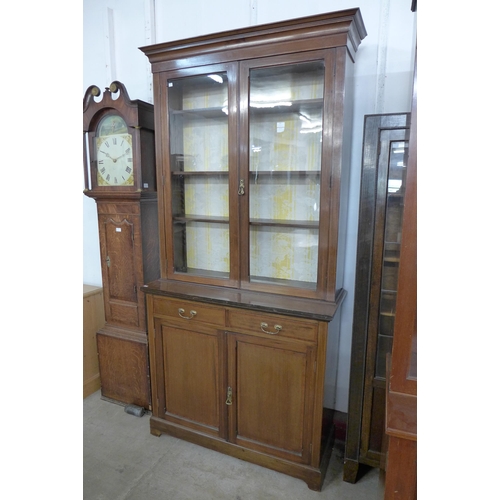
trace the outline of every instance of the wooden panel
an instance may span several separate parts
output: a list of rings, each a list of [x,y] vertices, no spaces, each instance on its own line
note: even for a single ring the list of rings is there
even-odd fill
[[[99,371],[99,367],[97,351],[96,336],[97,331],[104,326],[105,321],[104,314],[103,292],[101,287],[96,287],[87,285],[83,285],[83,399],[100,389],[101,385]]]
[[[369,421],[370,429],[365,438],[368,440],[367,449],[363,449],[363,454],[373,459],[376,466],[380,466],[382,458],[382,444],[384,433],[385,401],[385,387],[373,387],[373,395],[371,412]]]
[[[165,419],[206,433],[218,435],[221,430],[221,421],[220,402],[222,397],[221,392],[221,381],[220,336],[217,332],[210,334],[180,329],[161,325],[161,339],[163,351],[163,377],[164,393],[160,395]]]
[[[221,307],[212,306],[198,302],[155,297],[153,301],[154,315],[162,315],[169,316],[178,320],[183,319],[190,322],[191,324],[206,323],[219,326],[224,327],[225,323],[225,309]],[[181,308],[185,312],[179,312]],[[184,318],[190,318],[189,320]]]
[[[125,202],[121,200],[115,202],[101,201],[99,199],[98,207],[98,211],[99,215],[104,214],[113,215],[120,214],[124,216],[140,213],[140,206],[135,202]]]
[[[109,310],[108,323],[118,323],[123,324],[127,326],[139,326],[138,313],[138,307],[136,303],[127,302],[114,300],[110,300],[108,304]]]
[[[133,224],[127,220],[116,221],[110,218],[104,222],[105,243],[107,263],[105,269],[108,275],[109,291],[110,300],[136,301],[135,281],[133,272],[123,272],[127,270],[133,271],[134,267],[133,235],[134,229]]]
[[[149,369],[148,364],[147,342],[145,335],[141,336],[137,334],[121,335],[119,331],[110,330],[105,328],[97,333],[97,341],[102,388],[101,393],[103,397],[127,404],[134,404],[146,408],[150,407]]]
[[[298,320],[285,316],[257,312],[257,313],[248,312],[232,309],[228,311],[228,328],[238,331],[254,334],[259,334],[269,335],[264,332],[262,328],[277,337],[293,338],[316,342],[317,340],[317,333],[318,327],[317,322],[312,321]],[[262,322],[268,325],[264,327],[261,327]],[[281,330],[275,328],[276,325],[280,326]]]
[[[385,481],[385,499],[398,500],[417,500],[417,442],[392,436],[389,439],[388,457],[389,465]]]
[[[389,377],[387,387],[387,416],[386,431],[389,443],[385,491],[385,499],[416,499],[417,467],[417,382],[416,364],[417,348],[416,342],[417,332],[417,58],[415,58],[415,66],[407,177],[407,191],[403,217],[401,244],[400,270],[392,355],[388,360]]]
[[[389,391],[387,395],[387,402],[386,433],[407,439],[416,440],[417,432],[417,399],[416,395],[398,393]]]
[[[309,462],[312,430],[313,382],[312,372],[314,348],[305,344],[287,341],[263,339],[245,335],[230,335],[228,349],[230,366],[229,371],[229,378],[233,393],[233,400],[230,411],[231,419],[230,440],[243,446],[297,462]]]

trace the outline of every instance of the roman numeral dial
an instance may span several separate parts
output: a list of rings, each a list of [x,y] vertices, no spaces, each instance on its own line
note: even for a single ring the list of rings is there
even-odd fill
[[[99,186],[133,186],[134,182],[133,169],[133,159],[132,136],[129,134],[115,134],[96,138],[97,182]]]

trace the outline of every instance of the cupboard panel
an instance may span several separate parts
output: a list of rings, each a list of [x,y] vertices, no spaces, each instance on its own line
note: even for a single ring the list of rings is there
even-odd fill
[[[294,461],[305,462],[309,459],[312,427],[312,370],[314,349],[307,345],[232,334],[229,337],[229,351],[230,360],[229,377],[233,384],[233,404],[230,410],[233,414],[233,426],[229,429],[231,438],[237,444]]]
[[[161,396],[164,404],[164,418],[191,428],[196,428],[203,432],[218,435],[221,428],[220,402],[222,381],[220,351],[220,339],[218,334],[209,334],[161,325],[161,338],[163,350],[163,368],[162,379],[164,383],[164,392]]]

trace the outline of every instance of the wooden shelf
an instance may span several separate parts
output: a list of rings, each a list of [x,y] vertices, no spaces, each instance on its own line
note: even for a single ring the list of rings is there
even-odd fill
[[[178,215],[173,217],[174,224],[175,223],[205,222],[212,223],[224,223],[229,224],[229,218],[221,216],[197,215]]]
[[[169,111],[171,115],[175,115],[177,116],[181,115],[190,119],[200,118],[219,119],[226,119],[227,121],[228,115],[222,109],[222,107],[212,107],[208,108],[200,108],[188,109],[176,110],[172,109]]]
[[[320,177],[322,171],[316,170],[256,170],[250,170],[249,173],[251,176],[282,177],[316,177]]]
[[[227,176],[229,174],[228,170],[216,171],[184,171],[176,170],[171,172],[172,176],[191,177],[197,176],[198,177],[203,176],[207,177],[211,177],[223,175]]]
[[[319,221],[308,221],[273,219],[250,219],[250,226],[262,226],[285,227],[290,227],[310,229],[319,229]]]
[[[290,100],[291,105],[282,105],[268,106],[264,105],[260,106],[250,105],[249,109],[251,114],[288,114],[292,115],[301,112],[305,112],[313,110],[315,111],[322,110],[323,104],[323,99],[304,99],[302,100]]]

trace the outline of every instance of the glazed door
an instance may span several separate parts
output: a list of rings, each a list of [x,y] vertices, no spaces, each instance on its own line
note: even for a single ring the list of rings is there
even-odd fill
[[[238,231],[237,200],[237,157],[236,64],[227,65],[207,66],[194,70],[173,72],[162,76],[163,101],[161,106],[167,110],[168,121],[165,125],[169,139],[164,145],[167,149],[163,154],[166,169],[164,202],[165,208],[167,278],[236,287],[238,267],[237,237]]]
[[[228,384],[226,396],[226,404],[228,411],[229,441],[247,448],[266,453],[295,462],[308,463],[311,455],[313,402],[314,398],[314,364],[316,349],[312,345],[302,342],[231,333],[228,337]]]
[[[326,75],[331,73],[332,58],[321,52],[307,55],[312,59],[305,61],[298,57],[269,58],[241,63],[241,129],[247,143],[240,162],[244,169],[240,181],[244,189],[244,196],[239,196],[242,207],[241,269],[242,287],[265,291],[295,294],[303,296],[318,296],[325,287],[329,206],[327,192],[330,188],[331,179],[328,171],[323,136],[331,134],[331,122],[327,117],[332,105],[327,90]]]
[[[173,323],[167,323],[159,319],[155,319],[155,337],[157,357],[157,384],[158,416],[172,423],[181,425],[212,436],[225,437],[225,409],[223,395],[224,354],[223,333],[201,326],[196,330],[180,328]]]

